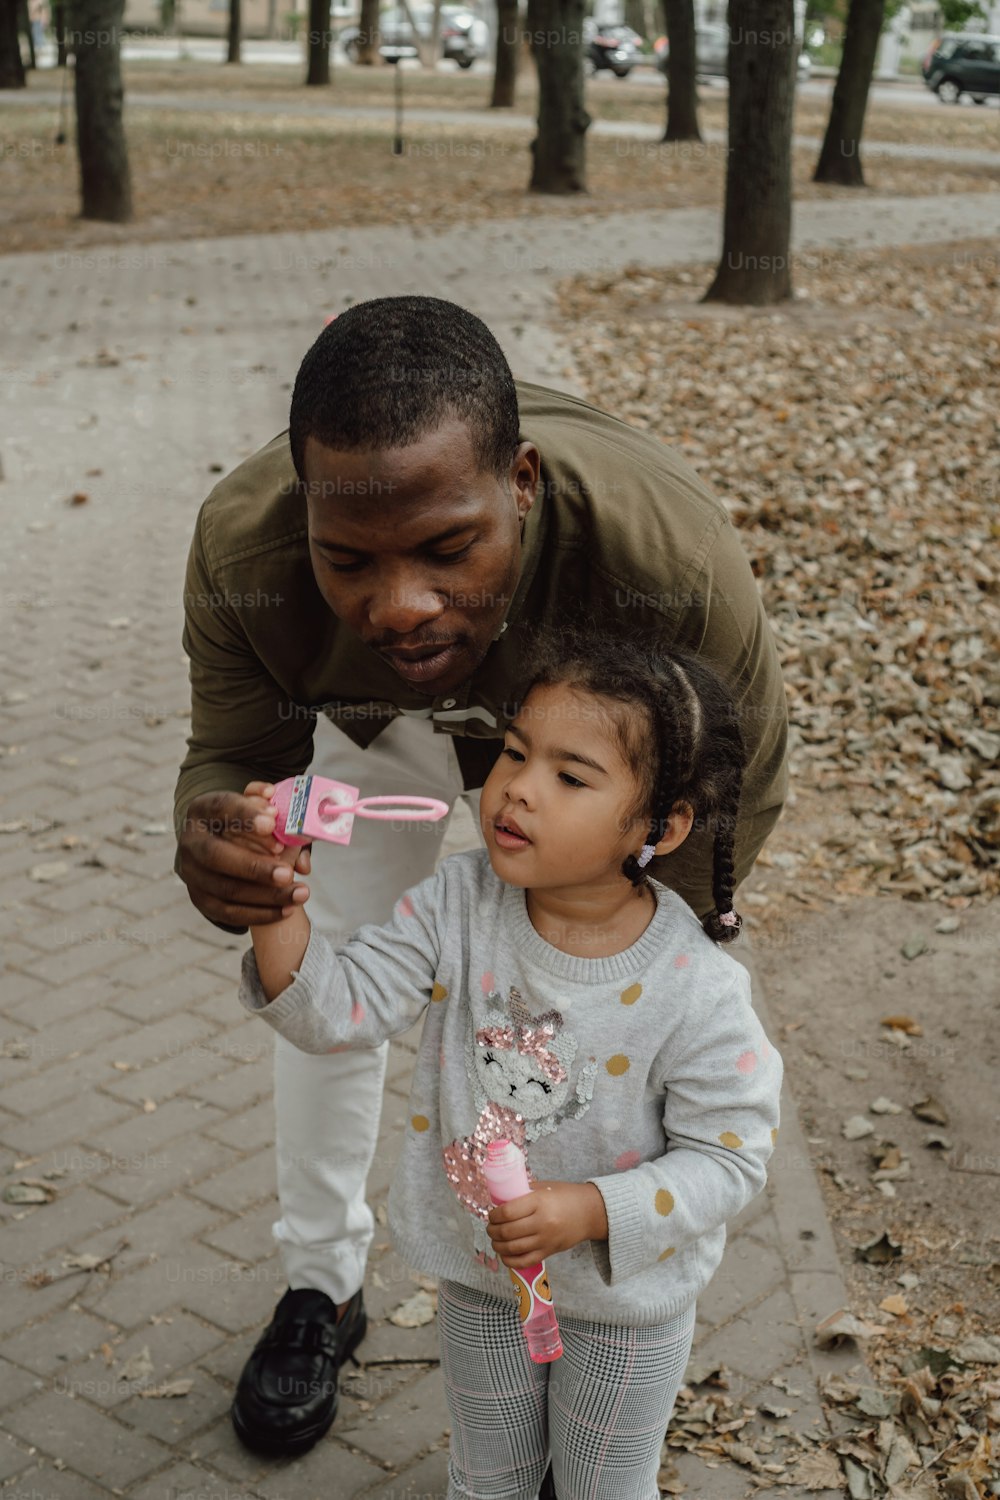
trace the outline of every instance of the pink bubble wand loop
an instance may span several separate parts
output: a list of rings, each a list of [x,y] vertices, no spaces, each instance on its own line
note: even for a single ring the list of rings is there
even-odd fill
[[[275,810],[275,837],[284,845],[303,845],[317,839],[345,845],[350,843],[355,817],[386,821],[438,821],[449,813],[449,805],[435,798],[404,795],[388,795],[360,798],[359,788],[335,780],[306,773],[278,782],[270,801]]]

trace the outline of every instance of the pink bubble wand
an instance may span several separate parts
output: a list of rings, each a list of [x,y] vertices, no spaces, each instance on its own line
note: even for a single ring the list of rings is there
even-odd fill
[[[282,844],[302,846],[316,839],[345,845],[350,843],[355,817],[389,821],[438,821],[449,813],[448,804],[437,799],[417,796],[376,796],[360,798],[359,788],[335,780],[306,773],[277,783],[270,801],[275,810],[275,836]]]
[[[522,1269],[507,1268],[517,1295],[520,1320],[530,1359],[536,1363],[550,1363],[562,1356],[563,1349],[545,1263],[541,1261]],[[515,1143],[503,1138],[489,1141],[482,1170],[493,1204],[499,1205],[531,1193],[524,1155]]]

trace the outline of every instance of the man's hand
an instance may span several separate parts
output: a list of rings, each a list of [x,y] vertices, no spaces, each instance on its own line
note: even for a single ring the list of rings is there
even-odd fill
[[[274,789],[270,783],[251,782],[243,795],[225,792],[207,793],[193,799],[188,807],[179,841],[180,873],[195,907],[213,922],[240,929],[279,922],[309,897],[308,886],[294,883],[294,874],[307,875],[310,871],[310,846],[295,849],[282,845],[274,836],[274,811],[267,803]]]
[[[505,1265],[517,1269],[527,1267],[589,1239],[604,1240],[608,1239],[608,1223],[602,1194],[594,1183],[535,1182],[531,1193],[492,1209],[489,1215],[488,1230],[494,1251]]]

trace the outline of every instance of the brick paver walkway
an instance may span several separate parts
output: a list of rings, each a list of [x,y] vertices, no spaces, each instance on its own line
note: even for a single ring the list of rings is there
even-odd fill
[[[379,1233],[365,1291],[374,1320],[331,1436],[298,1463],[267,1464],[239,1448],[226,1417],[236,1374],[284,1286],[269,1230],[275,1215],[270,1033],[240,1012],[234,988],[243,940],[215,930],[195,913],[172,871],[171,796],[187,727],[187,670],[180,646],[182,567],[197,507],[217,475],[285,427],[290,381],[326,310],[372,294],[416,288],[461,300],[494,324],[520,374],[564,382],[564,355],[546,327],[549,272],[614,259],[683,259],[715,242],[716,215],[687,212],[573,226],[537,220],[430,237],[392,229],[156,245],[0,259],[8,423],[2,443],[4,672],[0,681],[0,853],[2,972],[0,1155],[3,1233],[0,1481],[5,1499],[272,1500],[416,1499],[443,1496],[447,1420],[436,1363],[435,1328],[397,1329],[386,1316],[419,1287]],[[811,1345],[812,1324],[844,1301],[836,1254],[789,1096],[769,1187],[736,1225],[723,1267],[701,1304],[695,1365],[723,1360],[733,1373],[731,1394],[752,1396],[776,1374],[797,1394],[779,1397],[802,1430],[824,1431],[818,1379],[856,1363],[856,1352],[819,1356]],[[943,216],[920,218],[913,201],[798,206],[798,231],[810,243],[943,236]],[[400,1142],[414,1040],[396,1044],[370,1192],[380,1214]],[[679,1466],[691,1497],[743,1495],[750,1474],[683,1456]],[[17,1183],[50,1199],[39,1203],[8,1201]],[[177,1381],[192,1382],[186,1395],[148,1395]],[[975,194],[977,213],[996,216],[996,205]]]

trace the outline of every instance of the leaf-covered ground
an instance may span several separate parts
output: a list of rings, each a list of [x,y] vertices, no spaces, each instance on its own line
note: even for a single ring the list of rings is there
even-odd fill
[[[128,105],[126,114],[135,211],[133,224],[115,225],[79,220],[78,170],[71,114],[68,142],[55,145],[56,106],[19,105],[2,113],[7,213],[0,228],[0,252],[251,233],[343,228],[374,224],[439,227],[488,219],[532,217],[541,211],[573,217],[646,209],[722,205],[726,151],[719,141],[696,145],[592,136],[587,146],[589,194],[563,198],[527,194],[533,121],[525,115],[522,128],[492,126],[488,112],[476,126],[407,122],[402,156],[392,155],[393,128],[389,94],[381,93],[385,119],[258,112],[238,94],[205,112]],[[999,175],[995,167],[870,154],[865,178],[874,193],[906,196],[996,190]],[[794,154],[794,192],[799,199],[836,199],[847,190],[812,184],[816,149],[801,147]],[[298,109],[305,89],[283,96]],[[350,102],[371,102],[367,93],[353,93]],[[919,118],[919,110],[893,112]],[[422,96],[439,107],[436,94]]]
[[[796,257],[796,300],[785,307],[751,314],[692,303],[712,278],[708,267],[576,279],[562,284],[560,310],[582,378],[593,399],[653,432],[680,452],[723,499],[739,529],[760,584],[781,656],[791,717],[794,801],[761,863],[788,900],[810,906],[876,892],[962,906],[1000,890],[1000,345],[1000,254],[988,242],[967,242],[917,251],[819,252]],[[759,890],[751,905],[767,909],[767,892]]]

